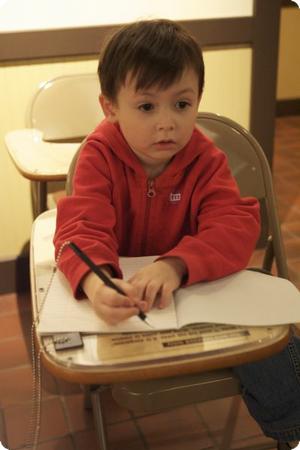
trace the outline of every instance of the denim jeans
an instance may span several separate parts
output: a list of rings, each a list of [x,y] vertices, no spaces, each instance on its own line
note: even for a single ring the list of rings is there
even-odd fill
[[[279,441],[287,441],[300,440],[300,338],[297,336],[292,336],[287,347],[282,351],[266,359],[260,361],[239,366],[234,369],[235,373],[241,381],[243,397],[250,413],[261,427],[265,435]]]

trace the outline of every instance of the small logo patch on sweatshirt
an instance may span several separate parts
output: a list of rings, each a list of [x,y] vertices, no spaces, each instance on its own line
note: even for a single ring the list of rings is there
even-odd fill
[[[169,201],[173,203],[176,203],[180,201],[181,199],[181,193],[170,193],[169,197]]]

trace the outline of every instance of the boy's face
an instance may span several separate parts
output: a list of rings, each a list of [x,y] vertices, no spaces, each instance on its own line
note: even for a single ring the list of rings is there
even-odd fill
[[[198,78],[193,69],[187,69],[179,80],[166,89],[155,87],[135,91],[135,81],[128,77],[125,83],[120,89],[117,98],[117,102],[113,103],[102,97],[100,100],[106,116],[113,122],[118,122],[124,136],[132,150],[137,156],[149,176],[155,176],[162,172],[169,162],[190,140],[194,127],[199,105]]]

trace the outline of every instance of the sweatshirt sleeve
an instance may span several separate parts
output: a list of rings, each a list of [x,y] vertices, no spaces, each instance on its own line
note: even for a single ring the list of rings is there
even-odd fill
[[[93,144],[89,143],[81,150],[74,177],[72,194],[60,200],[57,207],[57,216],[56,229],[54,237],[55,255],[57,259],[64,242],[73,241],[98,265],[109,265],[116,276],[121,276],[118,261],[118,247],[116,237],[114,233],[115,217],[115,212],[111,202],[112,186],[109,169],[105,160],[100,151],[94,148]],[[79,297],[83,294],[80,288],[80,282],[89,269],[68,246],[64,246],[59,259],[58,265],[69,281],[75,297]]]
[[[184,236],[175,247],[159,258],[174,257],[179,257],[185,262],[188,272],[185,281],[185,286],[197,282],[214,280],[238,271],[246,267],[254,249],[260,233],[260,222],[259,203],[255,198],[249,197],[241,198],[237,184],[229,169],[225,154],[217,149],[215,149],[212,157],[206,165],[203,172],[199,178],[199,182],[195,190],[192,201],[197,204],[197,228],[194,234]]]

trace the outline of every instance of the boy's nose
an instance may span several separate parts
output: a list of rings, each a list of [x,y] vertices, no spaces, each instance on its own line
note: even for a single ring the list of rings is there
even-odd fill
[[[157,129],[160,130],[164,130],[169,131],[174,129],[175,127],[175,123],[171,116],[167,115],[162,115],[157,122]]]

